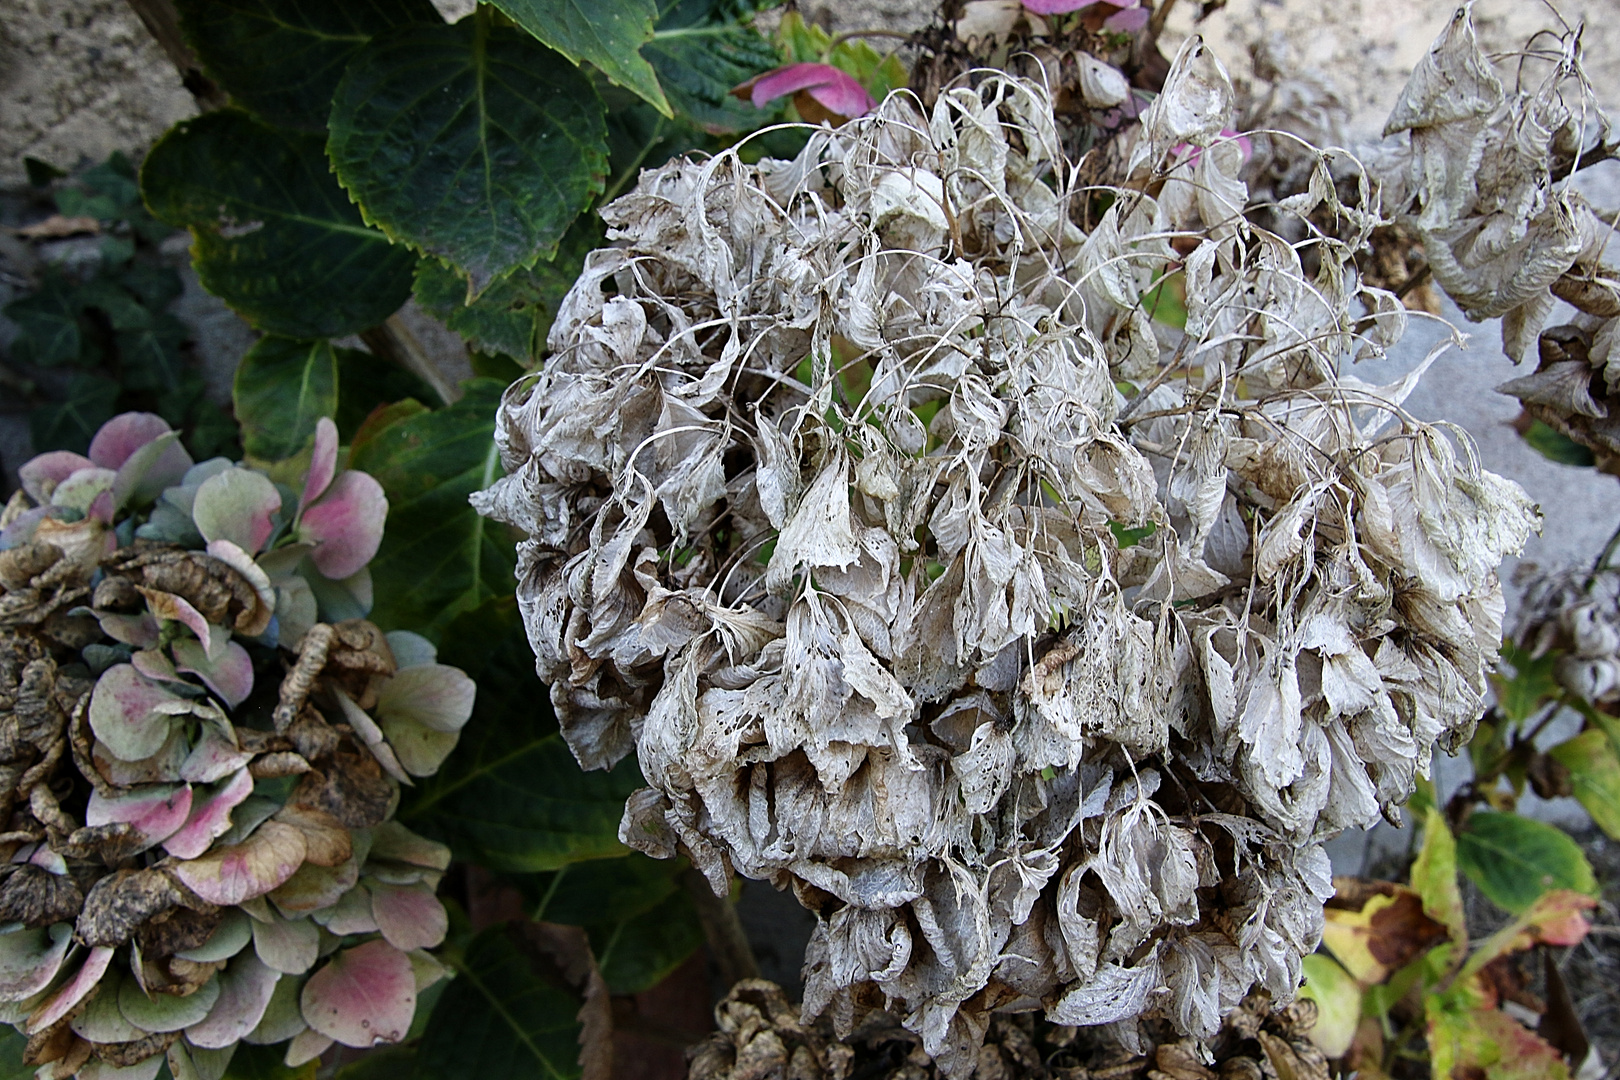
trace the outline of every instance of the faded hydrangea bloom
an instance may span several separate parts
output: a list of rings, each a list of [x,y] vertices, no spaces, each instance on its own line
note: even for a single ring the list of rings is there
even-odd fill
[[[1126,182],[1101,200],[1061,154],[1050,105],[1037,84],[1005,76],[944,92],[926,115],[903,93],[838,130],[818,130],[795,161],[671,161],[604,210],[612,245],[593,254],[554,322],[547,366],[509,390],[496,432],[508,474],[474,502],[524,530],[518,597],[565,736],[583,766],[604,767],[635,751],[649,786],[630,799],[620,836],[650,855],[687,854],[720,892],[733,872],[789,888],[818,918],[806,961],[806,1017],[829,1014],[841,1033],[878,1006],[893,1011],[952,1076],[970,1071],[992,1011],[1040,1010],[1061,1025],[1107,1025],[1134,1047],[1143,1016],[1208,1039],[1253,986],[1290,999],[1332,888],[1323,839],[1394,812],[1437,745],[1458,746],[1477,718],[1503,615],[1496,567],[1536,527],[1536,512],[1519,487],[1482,469],[1464,432],[1414,422],[1399,405],[1421,374],[1377,387],[1348,375],[1350,359],[1398,339],[1405,314],[1392,296],[1360,290],[1348,256],[1380,219],[1365,176],[1357,208],[1341,204],[1325,155],[1311,150],[1308,190],[1287,203],[1305,238],[1291,243],[1245,219],[1244,147],[1231,135],[1232,90],[1223,66],[1195,39],[1184,48],[1129,150]],[[1187,295],[1184,333],[1151,320],[1152,289],[1180,264]]]

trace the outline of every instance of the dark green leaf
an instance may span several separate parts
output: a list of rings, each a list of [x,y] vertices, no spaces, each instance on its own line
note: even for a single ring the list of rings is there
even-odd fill
[[[608,140],[611,181],[599,200],[600,205],[634,187],[641,170],[655,168],[676,155],[699,148],[703,135],[688,125],[666,118],[651,107],[620,92],[612,96],[623,100],[610,102],[608,118]]]
[[[138,298],[143,305],[152,310],[165,310],[169,304],[180,296],[183,290],[179,274],[170,267],[139,262],[131,265],[119,275],[118,280],[123,287]]]
[[[650,988],[661,982],[683,964],[704,942],[704,932],[691,899],[684,890],[677,890],[650,910],[621,921],[592,923],[586,928],[603,977],[613,994],[634,994]]]
[[[467,303],[468,285],[466,277],[435,259],[424,259],[418,264],[414,296],[421,307],[438,317],[477,350],[502,353],[518,359],[526,368],[540,353],[558,306],[582,269],[585,256],[602,243],[602,225],[594,215],[580,217],[564,237],[554,258],[497,278],[472,303]]]
[[[39,406],[30,413],[30,425],[33,447],[37,453],[58,449],[85,453],[95,432],[116,413],[120,387],[115,381],[99,375],[78,372],[69,381],[66,400]]]
[[[201,282],[264,332],[299,338],[339,336],[375,325],[394,312],[408,296],[415,258],[407,248],[392,245],[384,234],[366,226],[345,191],[330,174],[321,138],[267,127],[236,110],[220,110],[177,125],[150,151],[142,170],[142,187],[153,213],[173,225],[192,230],[194,262]]]
[[[246,454],[263,462],[276,462],[298,455],[312,444],[318,419],[334,416],[337,410],[339,353],[351,354],[354,350],[337,350],[326,340],[297,340],[268,335],[255,344],[241,359],[233,382],[233,402]]]
[[[626,798],[643,783],[632,757],[610,771],[582,772],[558,733],[546,686],[538,679],[514,599],[509,595],[491,601],[454,621],[446,630],[440,661],[466,670],[479,686],[473,714],[458,746],[437,775],[420,780],[403,798],[400,819],[451,844],[457,857],[508,873],[551,871],[572,862],[625,854],[616,834]]]
[[[1550,750],[1548,754],[1569,769],[1575,796],[1603,832],[1611,838],[1620,839],[1620,758],[1613,744],[1603,730],[1589,729]]]
[[[1107,524],[1115,539],[1119,548],[1124,549],[1132,547],[1153,535],[1157,529],[1157,525],[1151,521],[1140,527],[1128,527],[1119,522],[1111,520]]]
[[[496,7],[539,40],[575,62],[590,62],[613,82],[635,92],[667,116],[672,114],[653,69],[637,50],[652,37],[659,10],[656,0],[491,0]]]
[[[531,917],[536,920],[574,925],[607,924],[625,921],[653,910],[682,889],[679,876],[689,865],[685,859],[659,860],[634,852],[622,857],[573,863],[553,872],[535,875],[530,886],[537,895]]]
[[[1592,867],[1575,841],[1557,827],[1512,813],[1481,811],[1472,815],[1457,836],[1457,862],[1460,869],[1494,903],[1515,915],[1528,909],[1542,894],[1555,889],[1568,889],[1596,896],[1597,886]]]
[[[580,998],[560,977],[545,977],[504,926],[488,928],[474,939],[428,1023],[418,1049],[415,1076],[424,1080],[567,1080],[579,1076]]]
[[[314,1080],[318,1061],[308,1063],[304,1066],[293,1068],[284,1065],[285,1046],[262,1046],[240,1042],[235,1048],[223,1080]]]
[[[13,356],[20,362],[52,367],[67,362],[88,362],[96,359],[79,317],[83,307],[78,288],[53,271],[46,275],[39,290],[12,302],[4,308],[5,315],[17,323],[21,333],[11,346]]]
[[[780,60],[774,47],[748,23],[729,21],[723,8],[712,0],[681,0],[661,18],[652,39],[641,52],[653,66],[675,112],[713,134],[753,129],[771,118],[772,114],[730,95],[731,90],[754,76],[778,66]]]
[[[1523,434],[1525,442],[1543,456],[1554,462],[1579,467],[1590,467],[1594,465],[1595,459],[1590,449],[1577,443],[1540,420],[1533,420]]]
[[[514,590],[515,547],[507,529],[478,515],[467,502],[468,495],[489,485],[500,475],[499,457],[493,438],[494,418],[504,386],[486,379],[466,382],[466,395],[452,406],[420,413],[357,438],[350,466],[371,473],[383,486],[390,504],[386,529],[378,555],[369,565],[377,599],[371,618],[385,629],[410,629],[437,639],[450,619],[494,596],[508,595]]]
[[[351,57],[374,35],[410,23],[442,23],[442,19],[427,0],[344,0],[335,3],[318,0],[177,0],[184,35],[211,77],[230,94],[233,101],[269,124],[321,131],[325,129],[333,93]]]
[[[52,181],[68,176],[67,172],[41,159],[25,155],[23,160],[28,181],[31,186],[38,188],[48,187]]]
[[[165,313],[158,313],[151,316],[146,325],[118,332],[117,339],[123,384],[127,389],[163,391],[179,387],[184,371],[180,348],[189,335],[185,326],[172,316]]]
[[[334,99],[329,149],[334,169],[372,222],[403,243],[448,260],[467,272],[480,292],[498,275],[549,257],[570,224],[601,186],[606,170],[605,125],[601,103],[585,77],[521,31],[489,25],[481,16],[450,26],[412,27],[378,36],[353,59]]]
[[[411,1075],[416,1067],[417,1049],[412,1045],[397,1045],[377,1049],[365,1054],[358,1060],[341,1067],[332,1075],[332,1080],[398,1080]],[[429,1015],[423,1000],[419,996],[416,1016],[419,1021]],[[442,981],[429,988],[425,993],[430,993],[439,988],[448,986],[447,982]]]
[[[22,1058],[24,1049],[27,1043],[27,1037],[9,1024],[0,1026],[0,1080],[31,1080],[35,1075],[35,1067],[24,1064]]]
[[[412,399],[425,403],[439,400],[433,390],[420,378],[403,367],[366,352],[355,350],[340,350],[338,370],[338,408],[335,417],[340,436],[345,442],[350,441],[370,414],[381,405]]]
[[[78,299],[83,306],[98,310],[106,316],[114,330],[122,331],[147,327],[151,322],[151,311],[138,299],[111,277],[97,277],[81,287]]]
[[[1512,670],[1511,677],[1499,670],[1491,678],[1499,709],[1511,722],[1522,723],[1530,719],[1559,688],[1554,671],[1559,653],[1550,651],[1538,657],[1511,644],[1505,644],[1500,654]]]

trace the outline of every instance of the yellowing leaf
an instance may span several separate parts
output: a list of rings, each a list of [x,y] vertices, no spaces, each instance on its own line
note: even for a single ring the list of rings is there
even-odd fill
[[[1605,834],[1612,838],[1620,838],[1620,759],[1612,742],[1604,731],[1591,729],[1551,749],[1548,754],[1569,770],[1575,796]]]
[[[1424,844],[1411,869],[1412,884],[1422,898],[1424,913],[1447,928],[1449,937],[1463,947],[1467,941],[1466,919],[1457,880],[1456,842],[1439,810],[1432,807],[1426,813]]]

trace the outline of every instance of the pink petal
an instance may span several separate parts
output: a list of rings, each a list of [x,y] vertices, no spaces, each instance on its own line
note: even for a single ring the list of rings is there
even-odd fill
[[[807,62],[785,66],[758,78],[751,83],[751,100],[756,108],[763,108],[767,102],[804,90],[810,91],[815,100],[834,113],[846,117],[860,116],[872,110],[876,103],[863,86],[849,74],[831,65]]]
[[[389,718],[400,717],[412,719],[436,731],[449,733],[461,731],[472,714],[477,684],[459,668],[433,663],[400,670],[384,684],[379,693],[377,709],[379,716]]]
[[[168,432],[141,447],[117,467],[117,475],[113,488],[116,505],[121,508],[133,500],[137,505],[151,502],[169,487],[180,484],[185,474],[195,464],[180,442],[178,432]]]
[[[75,974],[52,998],[28,1018],[27,1033],[34,1034],[52,1025],[73,1010],[94,988],[106,970],[112,959],[115,949],[111,947],[96,947],[91,949],[83,964]]]
[[[1146,27],[1150,18],[1150,13],[1147,9],[1131,6],[1107,18],[1102,25],[1105,29],[1116,32],[1134,34]]]
[[[247,769],[242,768],[227,781],[197,799],[184,825],[164,842],[165,850],[178,858],[193,859],[204,854],[215,839],[231,829],[230,812],[253,792],[253,780]]]
[[[189,601],[175,594],[140,586],[136,587],[146,600],[150,611],[159,620],[179,622],[193,631],[206,651],[212,651],[212,630],[205,618]]]
[[[319,927],[307,919],[293,920],[276,918],[269,922],[255,922],[253,926],[253,939],[256,952],[261,961],[274,970],[288,975],[300,975],[309,970],[318,959],[320,942]]]
[[[53,451],[33,457],[19,468],[19,480],[26,493],[38,503],[47,503],[57,485],[79,470],[94,467],[94,462],[84,456],[67,451]]]
[[[380,484],[367,473],[350,470],[340,475],[318,502],[305,510],[298,524],[298,540],[315,544],[310,557],[324,577],[340,580],[356,574],[375,555],[381,540],[388,507],[387,499]]]
[[[87,516],[91,516],[96,502],[110,491],[117,474],[111,470],[91,467],[79,470],[56,485],[51,494],[50,501],[52,505],[78,510]]]
[[[198,641],[179,640],[172,646],[179,671],[197,675],[217,695],[233,708],[241,704],[251,693],[254,675],[252,660],[244,647],[234,641],[227,641],[223,654],[216,660],[210,660],[203,645]]]
[[[123,822],[135,826],[146,840],[142,850],[170,837],[185,824],[192,811],[193,793],[189,785],[162,785],[154,787],[133,790],[126,796],[104,797],[97,791],[92,791],[86,810],[86,824],[92,826]]]
[[[196,783],[213,783],[238,771],[248,764],[253,755],[239,749],[214,727],[209,726],[204,729],[203,735],[180,766],[180,776],[184,779]]]
[[[192,507],[193,520],[205,540],[227,539],[247,552],[256,552],[268,541],[273,528],[272,517],[281,507],[281,496],[267,476],[247,469],[232,467],[209,478],[199,486]]]
[[[183,725],[176,729],[158,752],[148,758],[129,761],[117,757],[99,740],[94,741],[92,747],[92,762],[97,771],[111,784],[122,787],[130,787],[141,784],[172,783],[185,779],[180,774],[180,769],[187,755],[187,744]]]
[[[143,412],[128,412],[116,416],[102,425],[92,440],[89,450],[90,459],[101,467],[116,470],[122,465],[140,448],[172,430],[169,424],[156,414]]]
[[[311,1028],[348,1046],[362,1048],[403,1040],[415,1013],[416,996],[415,979],[409,957],[385,942],[375,940],[338,953],[306,983],[301,996],[302,1011]]]
[[[152,756],[160,751],[168,740],[174,720],[171,716],[155,711],[158,705],[179,700],[175,695],[141,676],[131,664],[118,664],[104,672],[95,685],[89,710],[89,720],[92,731],[114,755],[126,761],[138,761]]]
[[[444,907],[431,890],[420,886],[394,886],[375,883],[370,886],[373,912],[378,927],[387,941],[402,951],[435,947],[443,942],[448,929],[448,917]]]
[[[299,503],[300,513],[318,499],[330,485],[336,472],[338,444],[338,432],[333,420],[322,416],[317,422],[311,466]]]
[[[221,988],[219,998],[203,1020],[185,1030],[186,1038],[195,1045],[207,1049],[220,1049],[234,1044],[257,1026],[271,999],[280,974],[263,964],[254,952],[243,952],[233,959],[226,971],[219,977]]]
[[[334,1039],[307,1028],[289,1043],[284,1062],[288,1067],[296,1068],[316,1059],[334,1044]]]
[[[18,930],[0,936],[0,999],[9,1002],[23,1001],[43,991],[56,976],[72,943],[71,927],[66,924],[58,924],[50,929]]]
[[[264,823],[242,843],[221,848],[199,858],[176,864],[172,869],[181,882],[207,901],[224,906],[235,905],[270,892],[292,877],[304,860],[305,844],[301,833],[294,827],[271,821]]]

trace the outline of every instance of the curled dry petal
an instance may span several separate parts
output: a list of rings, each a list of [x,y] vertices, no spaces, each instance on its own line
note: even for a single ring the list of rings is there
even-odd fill
[[[227,540],[250,553],[257,553],[270,538],[274,526],[272,518],[281,508],[281,498],[274,484],[264,474],[234,466],[219,472],[203,481],[196,491],[191,510],[197,530],[206,541]]]
[[[245,841],[217,849],[199,858],[176,864],[173,869],[175,876],[196,894],[211,903],[229,906],[271,892],[292,877],[304,862],[305,844],[302,833],[288,825],[270,821],[261,825]]]
[[[229,566],[250,583],[260,603],[251,615],[238,616],[233,628],[245,636],[254,637],[264,632],[276,608],[275,590],[269,576],[248,553],[230,540],[222,538],[208,542],[206,553]]]
[[[354,948],[338,951],[306,984],[301,996],[303,1016],[312,1029],[347,1046],[362,1048],[402,1040],[409,1028],[416,1004],[415,976],[409,956],[384,941],[371,941]]]
[[[344,580],[356,574],[375,556],[382,537],[388,506],[387,498],[380,484],[367,473],[351,470],[341,474],[315,503],[304,510],[298,522],[297,535],[299,541],[313,545],[310,557],[323,576],[334,580]]]

